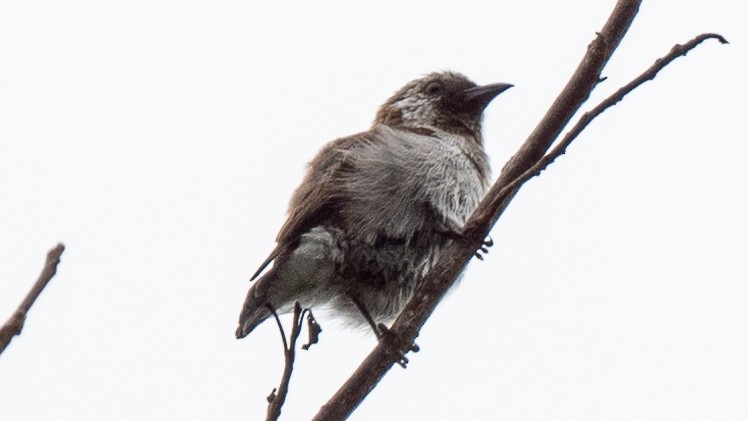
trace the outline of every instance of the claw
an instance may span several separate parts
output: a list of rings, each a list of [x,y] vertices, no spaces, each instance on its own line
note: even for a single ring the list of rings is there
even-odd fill
[[[407,368],[409,360],[402,351],[393,349],[392,351],[398,354],[399,358],[397,362],[402,368]],[[381,323],[377,326],[379,330],[378,338],[381,341],[385,336],[393,334],[389,330],[386,325]],[[416,343],[412,343],[406,352],[416,352],[420,351],[420,347]]]
[[[494,243],[491,237],[488,237],[482,244],[480,248],[474,253],[474,256],[480,260],[483,261],[484,259],[483,255],[480,253],[487,254],[489,250],[489,247],[493,247]]]

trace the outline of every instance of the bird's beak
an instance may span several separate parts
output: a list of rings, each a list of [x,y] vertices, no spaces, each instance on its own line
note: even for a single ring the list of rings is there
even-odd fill
[[[465,103],[469,104],[470,108],[483,110],[492,99],[513,86],[512,84],[500,83],[491,84],[469,88],[464,91],[465,97]]]

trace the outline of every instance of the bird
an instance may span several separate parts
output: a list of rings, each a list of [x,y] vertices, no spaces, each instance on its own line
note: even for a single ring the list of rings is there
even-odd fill
[[[379,338],[378,328],[395,319],[413,295],[430,269],[437,264],[445,247],[459,235],[466,221],[478,205],[489,185],[490,169],[482,138],[482,119],[485,108],[495,97],[514,85],[503,83],[478,85],[462,74],[450,70],[426,75],[410,82],[396,92],[379,108],[370,130],[328,142],[309,164],[303,180],[291,197],[287,218],[277,235],[275,247],[249,281],[253,281],[242,307],[235,336],[243,339],[270,316],[290,312],[297,302],[304,308],[328,307],[334,316],[353,326],[370,325]]]

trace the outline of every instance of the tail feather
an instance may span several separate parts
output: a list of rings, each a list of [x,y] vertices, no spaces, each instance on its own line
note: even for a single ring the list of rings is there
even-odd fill
[[[272,315],[268,307],[268,303],[266,290],[275,272],[271,270],[254,284],[249,290],[241,311],[238,327],[235,334],[237,339],[243,338],[250,334],[255,328]]]

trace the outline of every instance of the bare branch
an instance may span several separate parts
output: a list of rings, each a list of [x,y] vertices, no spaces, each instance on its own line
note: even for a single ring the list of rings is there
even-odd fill
[[[278,315],[274,308],[270,304],[266,304],[266,306],[271,313],[275,320],[277,324],[282,341],[283,348],[284,354],[287,353],[289,348],[285,333],[282,324]]]
[[[393,334],[384,337],[348,380],[320,410],[314,420],[345,420],[375,386],[396,361],[390,349],[407,349],[407,345],[414,342],[422,325],[480,245],[493,224],[498,218],[503,208],[491,209],[488,204],[495,203],[494,197],[501,192],[502,188],[537,162],[545,153],[558,135],[589,95],[598,82],[603,68],[627,31],[642,1],[630,0],[619,0],[604,27],[593,42],[566,86],[551,106],[544,117],[519,150],[505,166],[497,181],[466,224],[464,238],[460,241],[455,241],[444,251],[443,257],[424,279],[423,284],[390,329]],[[489,221],[477,217],[481,215],[492,215]]]
[[[592,121],[609,108],[621,101],[624,97],[644,83],[655,78],[660,71],[678,57],[684,56],[691,50],[707,39],[716,39],[723,44],[728,44],[727,40],[719,34],[706,33],[698,36],[683,45],[676,44],[668,54],[656,60],[654,64],[637,77],[619,89],[591,110],[583,114],[580,119],[564,137],[548,154],[538,161],[534,165],[508,184],[502,187],[496,195],[486,199],[490,201],[487,209],[494,209],[498,206],[506,207],[509,198],[516,189],[531,178],[538,175],[559,157],[565,153],[567,148]],[[474,216],[477,220],[490,220],[492,216],[488,211]]]
[[[720,35],[705,34],[682,46],[678,46],[641,76],[624,87],[583,117],[558,146],[546,158],[545,154],[600,80],[602,70],[628,29],[639,8],[641,1],[629,0],[619,0],[603,29],[589,46],[586,54],[572,77],[536,128],[518,151],[505,166],[499,178],[466,224],[463,239],[453,242],[445,251],[443,259],[429,272],[422,286],[389,330],[394,334],[385,336],[342,387],[320,410],[314,420],[345,420],[396,362],[391,349],[405,350],[415,340],[421,327],[477,249],[481,246],[484,238],[523,183],[540,171],[562,153],[571,141],[599,114],[622,99],[625,95],[645,81],[653,78],[657,72],[678,56],[683,55],[705,39],[716,38],[722,42],[726,42]]]
[[[61,243],[48,252],[44,268],[30,291],[14,313],[0,329],[0,354],[2,354],[13,338],[15,336],[20,334],[24,326],[26,315],[42,291],[55,274],[62,254],[65,246]]]
[[[642,0],[619,0],[603,28],[597,35],[596,39],[588,46],[588,50],[569,81],[531,134],[518,151],[504,167],[497,182],[493,186],[492,190],[515,178],[540,159],[580,107],[588,98],[595,86],[599,83],[602,70],[626,33],[638,11]]]
[[[309,331],[309,343],[301,347],[307,351],[310,346],[318,342],[318,335],[322,331],[312,314],[311,310],[307,309],[302,310],[300,304],[296,302],[294,308],[292,331],[287,342],[280,320],[274,310],[270,307],[275,317],[283,339],[284,346],[285,366],[281,381],[278,389],[274,389],[268,397],[268,407],[266,421],[276,421],[280,416],[282,407],[287,396],[295,359],[296,344],[300,335],[305,315],[307,318],[307,323]]]

